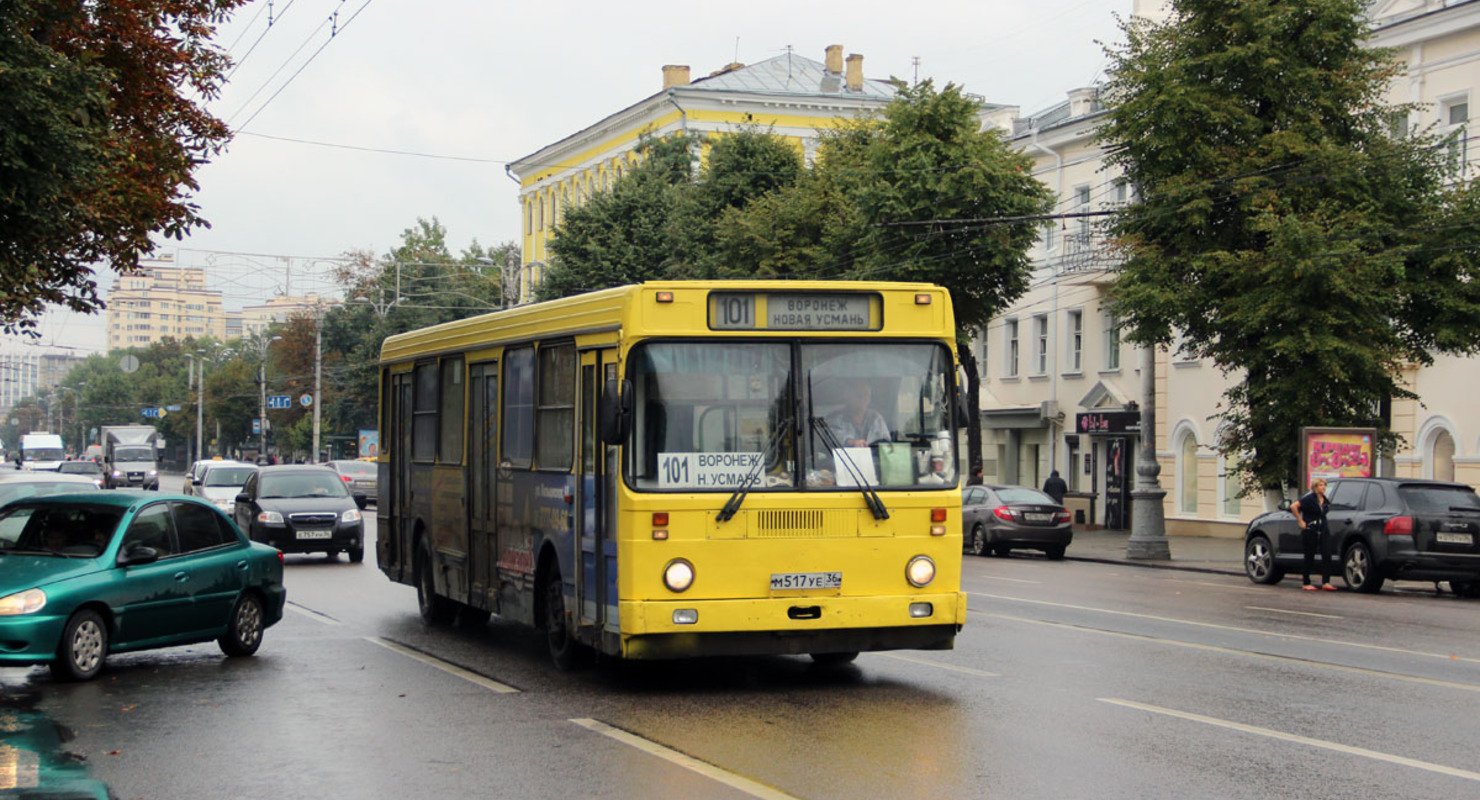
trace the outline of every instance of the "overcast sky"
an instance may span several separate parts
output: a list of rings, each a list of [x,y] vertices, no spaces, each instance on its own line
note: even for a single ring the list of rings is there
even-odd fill
[[[740,4],[651,1],[514,3],[459,0],[275,0],[269,29],[267,0],[256,0],[240,10],[219,37],[240,65],[211,110],[239,132],[226,153],[199,171],[198,202],[213,228],[162,246],[183,264],[207,267],[213,287],[226,291],[228,308],[263,300],[291,284],[293,293],[329,288],[320,258],[360,247],[383,253],[418,216],[440,218],[456,251],[475,239],[487,245],[514,239],[518,233],[517,188],[503,166],[660,90],[662,64],[686,64],[700,77],[733,60],[751,64],[792,49],[819,62],[829,43],[863,55],[866,77],[913,76],[912,57],[920,58],[919,74],[1033,112],[1061,100],[1069,89],[1099,81],[1106,61],[1100,42],[1118,39],[1115,14],[1129,14],[1132,0],[925,0],[916,3],[826,0],[749,0]],[[46,340],[76,347],[104,347],[102,319],[59,314],[48,320]],[[475,159],[433,159],[300,144],[267,136]],[[338,9],[338,33],[331,39],[329,16]],[[307,65],[277,96],[278,88],[307,61]]]

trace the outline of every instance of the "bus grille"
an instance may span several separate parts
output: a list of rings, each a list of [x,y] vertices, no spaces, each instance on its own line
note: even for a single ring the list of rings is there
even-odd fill
[[[856,513],[818,510],[760,510],[755,513],[752,536],[758,538],[827,538],[856,536]]]

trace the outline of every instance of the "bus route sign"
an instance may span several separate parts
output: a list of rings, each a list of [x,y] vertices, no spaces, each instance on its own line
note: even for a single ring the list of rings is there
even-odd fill
[[[877,295],[861,293],[752,293],[716,292],[710,294],[709,319],[711,330],[878,331],[882,326],[880,301]]]
[[[696,489],[739,488],[761,459],[761,452],[665,452],[659,454],[659,489]]]

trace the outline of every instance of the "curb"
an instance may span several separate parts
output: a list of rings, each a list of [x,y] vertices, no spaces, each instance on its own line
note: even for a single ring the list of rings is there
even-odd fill
[[[1136,561],[1121,559],[1065,554],[1065,560],[1126,566],[1153,569],[1194,572],[1208,574],[1243,576],[1243,572],[1239,570],[1210,567],[1195,566],[1164,562],[1148,561]]]

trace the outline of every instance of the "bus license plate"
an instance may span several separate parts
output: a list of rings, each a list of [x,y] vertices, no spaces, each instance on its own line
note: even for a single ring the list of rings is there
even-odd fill
[[[327,539],[331,538],[332,534],[331,530],[298,530],[295,537],[300,540]]]
[[[1450,544],[1473,545],[1473,536],[1469,533],[1455,533],[1438,532],[1435,537],[1438,543]]]
[[[776,573],[771,575],[770,584],[771,590],[841,589],[842,572],[819,572],[817,573]]]

